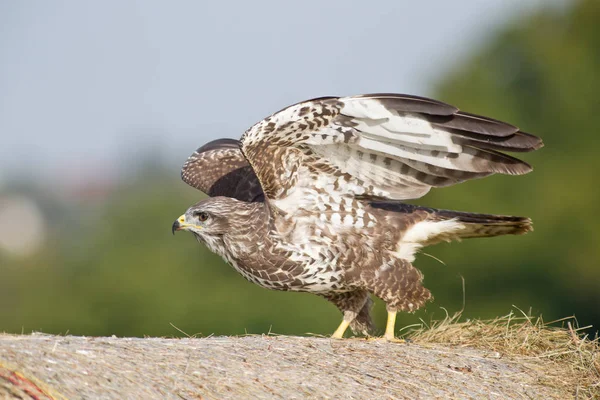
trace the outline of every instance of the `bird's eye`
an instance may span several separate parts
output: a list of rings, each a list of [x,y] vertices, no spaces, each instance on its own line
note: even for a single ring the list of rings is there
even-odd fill
[[[209,214],[206,212],[198,212],[197,215],[198,219],[202,222],[204,222],[209,218]]]

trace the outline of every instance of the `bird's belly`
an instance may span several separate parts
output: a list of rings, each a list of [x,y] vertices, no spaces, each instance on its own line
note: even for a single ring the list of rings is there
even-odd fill
[[[294,279],[288,290],[297,291],[301,291],[317,293],[341,291],[340,292],[350,290],[344,286],[344,271],[336,266],[328,263],[319,263],[317,262],[311,265],[303,265],[303,271],[302,275]]]

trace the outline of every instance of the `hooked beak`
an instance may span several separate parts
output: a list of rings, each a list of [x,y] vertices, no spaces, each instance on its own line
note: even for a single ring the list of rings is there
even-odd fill
[[[188,230],[189,227],[193,227],[197,229],[202,229],[202,226],[199,226],[194,224],[190,224],[186,223],[185,214],[176,219],[172,226],[172,231],[173,235],[176,231],[183,230]]]
[[[183,215],[176,219],[172,226],[172,230],[173,236],[175,232],[179,230],[185,229],[185,227],[189,225],[185,224],[185,215]]]

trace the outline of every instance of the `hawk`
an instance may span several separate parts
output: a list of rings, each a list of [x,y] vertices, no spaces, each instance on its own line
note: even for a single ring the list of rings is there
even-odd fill
[[[444,187],[497,173],[519,175],[531,172],[530,165],[500,151],[527,152],[543,147],[542,140],[512,125],[489,118],[460,111],[454,106],[427,98],[398,94],[369,94],[349,97],[322,97],[295,104],[273,114],[248,129],[239,140],[219,139],[202,146],[188,158],[182,169],[182,180],[211,197],[192,206],[173,223],[172,231],[187,230],[251,282],[268,289],[314,293],[334,303],[343,314],[343,320],[332,337],[341,339],[349,326],[355,333],[370,334],[374,328],[370,313],[372,293],[386,303],[388,318],[384,338],[393,342],[397,311],[413,312],[432,299],[431,292],[422,285],[423,275],[412,264],[419,249],[443,241],[526,233],[533,229],[530,218],[451,211],[406,204],[403,200],[420,198],[433,187]]]

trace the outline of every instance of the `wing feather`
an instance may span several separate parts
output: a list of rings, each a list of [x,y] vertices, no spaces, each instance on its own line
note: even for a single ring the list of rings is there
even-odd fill
[[[451,105],[421,97],[390,94],[372,94],[350,97],[326,97],[296,104],[274,114],[250,128],[242,138],[242,149],[257,175],[268,198],[285,198],[298,186],[307,187],[317,182],[333,182],[331,177],[342,177],[347,184],[341,188],[338,181],[334,186],[338,192],[353,195],[370,195],[397,200],[422,197],[432,187],[447,186],[496,173],[521,175],[531,171],[530,165],[501,151],[523,152],[534,150],[544,146],[540,138],[520,131],[516,126],[489,118],[460,111]],[[311,179],[297,176],[305,169],[311,170]]]
[[[426,118],[434,126],[446,129],[448,128],[460,130],[468,132],[477,133],[488,136],[497,136],[504,137],[512,135],[518,132],[519,128],[504,122],[489,118],[473,114],[468,113],[461,111],[459,111],[448,117],[440,117],[438,116]]]
[[[452,130],[454,138],[454,142],[463,145],[469,145],[482,148],[483,149],[490,149],[503,151],[520,152],[527,152],[540,149],[543,145],[539,138],[533,135],[520,131],[517,132],[512,135],[503,137],[482,135],[477,133],[458,130]]]
[[[377,94],[370,94],[354,96],[353,98],[371,99],[379,102],[387,109],[403,110],[405,112],[413,112],[434,115],[452,115],[459,111],[456,107],[450,105],[436,100],[424,97],[403,94],[383,93]]]
[[[249,202],[265,200],[258,178],[242,153],[239,140],[229,139],[219,139],[208,143],[196,150],[187,160],[182,167],[181,174],[183,181],[193,187],[198,189],[212,197],[217,196],[226,196]]]

